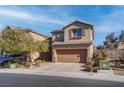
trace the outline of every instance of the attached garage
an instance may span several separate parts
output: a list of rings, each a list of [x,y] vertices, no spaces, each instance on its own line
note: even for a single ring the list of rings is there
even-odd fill
[[[81,63],[85,63],[87,59],[87,50],[85,49],[66,49],[62,50],[56,50],[57,56],[57,62],[72,62]]]

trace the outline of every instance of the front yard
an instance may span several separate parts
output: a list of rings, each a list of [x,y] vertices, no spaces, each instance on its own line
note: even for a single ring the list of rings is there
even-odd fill
[[[33,65],[31,69],[28,69],[30,68],[22,65],[17,65],[19,66],[15,69],[12,69],[0,67],[2,69],[0,70],[10,71],[14,71],[18,72],[18,70],[25,71],[25,70],[28,71],[26,70],[33,71],[39,71],[43,72],[41,71],[49,72],[53,72],[57,73],[64,72],[71,73],[75,72],[82,73],[91,73],[84,70],[86,70],[86,65],[82,63],[57,63],[47,62],[43,62],[37,65]],[[117,75],[124,76],[124,70],[123,66],[120,68],[115,68],[113,65],[111,68],[113,72],[114,75]]]
[[[115,64],[111,63],[111,67],[113,71],[113,74],[116,75],[124,76],[124,64],[121,64],[120,67],[115,67]]]
[[[31,69],[28,68],[30,67],[26,67],[22,65],[18,66],[19,67],[15,69],[16,71],[16,69],[27,70],[33,70],[42,71],[46,71],[61,72],[71,72],[69,73],[74,72],[82,72],[85,68],[85,64],[77,63],[59,63],[47,62],[43,62],[41,63],[37,66],[38,65],[33,65]],[[0,68],[3,69],[9,70],[9,68]]]

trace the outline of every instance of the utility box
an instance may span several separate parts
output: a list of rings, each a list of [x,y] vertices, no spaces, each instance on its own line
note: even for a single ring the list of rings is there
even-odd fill
[[[16,67],[16,63],[10,63],[9,66],[10,69],[15,69]]]
[[[109,61],[105,60],[99,60],[99,66],[101,70],[110,70],[110,65]]]

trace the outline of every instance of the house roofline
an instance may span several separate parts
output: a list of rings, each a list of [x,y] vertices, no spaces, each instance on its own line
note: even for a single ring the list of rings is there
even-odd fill
[[[12,29],[18,29],[23,30],[27,32],[31,32],[44,37],[47,38],[49,37],[47,36],[46,36],[37,32],[32,31],[31,29],[25,28],[16,27],[12,26],[7,26],[10,27]]]
[[[77,21],[74,21],[71,23],[67,25],[60,30],[55,30],[51,32],[52,34],[60,32],[64,32],[64,29],[73,24],[77,22],[83,24],[90,26],[93,31],[93,41],[94,39],[94,26],[92,24],[86,23],[76,20]]]
[[[93,30],[93,25],[89,24],[90,23],[86,23],[76,20],[71,23],[62,28],[63,29],[64,29],[73,24],[77,22],[78,23],[84,24],[90,26]]]
[[[62,32],[65,28],[66,28],[71,25],[77,22],[78,23],[84,24],[90,26],[93,31],[94,29],[93,25],[92,25],[88,23],[85,23],[77,20],[75,21],[74,21],[71,23],[65,26],[61,29],[59,30],[55,30],[50,33]]]
[[[50,38],[48,36],[41,34],[37,32],[32,31],[31,29],[26,29],[27,32],[31,32],[44,37],[46,38]]]
[[[55,30],[49,33],[55,34],[54,33],[64,32],[62,29],[60,30]]]

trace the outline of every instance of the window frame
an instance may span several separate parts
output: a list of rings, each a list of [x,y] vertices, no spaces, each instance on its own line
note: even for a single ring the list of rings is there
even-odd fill
[[[75,29],[71,29],[71,37],[82,37],[83,31],[82,33],[82,28],[73,28]],[[75,31],[75,36],[74,34]],[[77,31],[77,29],[78,29],[78,30]],[[80,29],[80,30],[79,31],[79,29]]]
[[[56,34],[55,36],[55,40],[58,41],[64,41],[64,35],[65,34]],[[63,38],[60,37],[62,37],[63,35]],[[60,38],[61,38],[61,39],[60,40]]]

